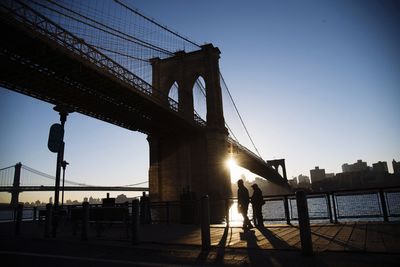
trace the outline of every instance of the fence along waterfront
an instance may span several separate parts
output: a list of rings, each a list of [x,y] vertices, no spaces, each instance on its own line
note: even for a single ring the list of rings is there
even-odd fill
[[[400,187],[388,187],[384,188],[375,188],[359,190],[346,190],[316,193],[311,193],[307,194],[307,198],[310,220],[315,223],[330,221],[331,222],[341,222],[359,220],[381,220],[385,221],[400,220]],[[151,215],[153,223],[166,223],[173,222],[171,218],[186,218],[181,222],[188,223],[192,220],[187,220],[187,213],[197,221],[198,215],[199,201],[175,201],[173,202],[155,202],[151,203]],[[263,215],[265,223],[292,222],[298,219],[296,201],[294,194],[287,194],[283,195],[264,196],[266,203],[263,207]],[[240,222],[242,218],[237,212],[237,199],[233,198],[228,200],[223,200],[232,203],[229,212],[229,220],[232,222]],[[16,213],[13,209],[4,207],[0,209],[0,221],[13,221]],[[24,208],[23,216],[23,220],[33,220],[35,216],[33,208]],[[249,209],[249,217],[252,218],[252,209],[250,204]],[[212,210],[213,205],[211,200],[210,210]],[[285,202],[287,199],[286,212],[285,209]],[[44,209],[40,206],[37,210]],[[289,218],[285,215],[288,214]]]

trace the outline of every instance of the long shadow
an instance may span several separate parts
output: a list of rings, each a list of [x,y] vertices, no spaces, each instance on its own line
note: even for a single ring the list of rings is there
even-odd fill
[[[248,230],[241,233],[240,234],[240,239],[242,240],[246,240],[247,244],[247,251],[249,263],[250,266],[272,266],[271,263],[272,265],[270,258],[265,255],[263,250],[261,250],[257,243],[257,238],[254,230]]]
[[[260,227],[261,226],[257,227],[257,228],[270,243],[274,249],[293,249],[293,246],[290,246],[289,244],[278,237],[272,232],[266,228],[262,226]]]
[[[224,262],[225,249],[227,241],[227,239],[230,228],[231,227],[227,226],[224,229],[224,231],[220,241],[219,242],[217,246],[216,253],[216,257],[214,261],[214,263],[219,264],[223,264]],[[201,251],[196,260],[196,263],[199,264],[206,264],[207,258],[209,254],[209,251]]]
[[[225,249],[227,241],[227,237],[230,229],[231,228],[227,225],[224,230],[224,232],[222,236],[220,241],[217,246],[215,263],[218,264],[223,264],[224,262]]]

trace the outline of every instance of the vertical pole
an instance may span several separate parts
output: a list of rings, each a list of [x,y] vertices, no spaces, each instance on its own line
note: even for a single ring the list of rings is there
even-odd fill
[[[288,225],[291,224],[290,219],[289,206],[288,201],[289,201],[287,196],[284,196],[283,200],[284,204],[284,209],[286,222]]]
[[[385,195],[384,191],[381,189],[380,188],[379,193],[381,205],[383,216],[384,221],[387,222],[389,221],[388,216],[387,206],[386,202]]]
[[[201,234],[202,246],[202,250],[209,250],[211,246],[210,235],[210,218],[209,197],[206,195],[201,198]]]
[[[89,221],[89,203],[87,202],[83,202],[82,207],[82,227],[81,240],[83,241],[87,241],[88,239]]]
[[[327,210],[330,222],[331,223],[333,223],[332,209],[330,195],[329,193],[326,194],[327,206]]]
[[[37,219],[37,207],[34,207],[33,210],[33,221],[36,221]]]
[[[15,230],[15,235],[19,235],[20,233],[22,219],[23,213],[23,204],[18,204],[16,209],[16,213]]]
[[[338,220],[336,206],[336,200],[335,195],[336,194],[332,193],[332,204],[333,208],[334,222],[336,225],[338,222]]]
[[[167,200],[166,205],[166,216],[167,224],[171,223],[170,222],[170,216],[169,207],[169,203]]]
[[[302,250],[302,254],[306,256],[309,256],[313,254],[313,249],[312,245],[311,232],[309,218],[307,200],[306,195],[304,191],[297,191],[296,194],[296,200],[298,212],[298,217],[300,233],[301,245]]]
[[[132,244],[134,245],[139,243],[140,242],[140,238],[139,234],[140,234],[139,230],[140,224],[140,215],[139,217],[140,209],[139,201],[138,199],[134,199],[132,202],[132,230],[131,228],[132,234]]]
[[[46,210],[45,227],[45,231],[44,235],[46,239],[47,238],[50,237],[50,233],[52,222],[51,224],[52,216],[52,204],[50,203],[46,205]]]
[[[225,214],[226,222],[226,226],[229,227],[230,221],[229,215],[230,205],[230,199],[226,199],[225,202]]]
[[[15,165],[15,167],[13,185],[11,197],[11,204],[10,202],[11,207],[17,208],[19,200],[20,186],[20,181],[21,169],[22,165],[20,162]]]

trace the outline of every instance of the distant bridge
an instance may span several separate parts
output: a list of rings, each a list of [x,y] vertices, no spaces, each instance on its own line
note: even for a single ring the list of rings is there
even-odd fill
[[[84,186],[66,186],[62,189],[65,191],[137,191],[144,192],[142,191],[147,191],[150,189],[147,187],[136,187],[114,186],[92,186],[88,187]],[[20,192],[37,191],[53,191],[54,193],[55,187],[56,186],[21,186],[18,188]],[[13,186],[0,186],[0,192],[12,192],[15,190]]]
[[[12,195],[10,204],[14,206],[19,202],[19,193],[24,192],[55,191],[55,177],[19,163],[15,165],[0,169],[0,192],[8,192]],[[65,180],[65,185],[63,189],[65,191],[131,191],[142,192],[149,191],[149,187],[139,186],[139,185],[147,183],[147,181],[137,183],[132,185],[116,186],[107,186],[89,185],[68,180]]]

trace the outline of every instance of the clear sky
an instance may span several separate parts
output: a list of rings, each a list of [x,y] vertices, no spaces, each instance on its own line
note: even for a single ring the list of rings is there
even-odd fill
[[[367,161],[369,165],[380,160],[387,161],[391,171],[391,159],[400,160],[400,6],[398,1],[277,1],[162,1],[149,0],[129,2],[145,14],[199,43],[212,43],[221,49],[220,68],[244,120],[263,159],[285,158],[289,178],[301,174],[309,175],[309,170],[315,166],[325,168],[327,172],[340,172],[342,163],[352,163],[359,159]],[[145,135],[120,128],[74,113],[67,118],[65,138],[66,145],[65,158],[71,164],[67,169],[67,179],[89,184],[104,185],[124,185],[147,180],[149,151]],[[54,175],[56,155],[47,150],[48,128],[58,120],[58,114],[52,110],[53,105],[0,88],[0,168],[12,165],[19,161],[28,166]],[[251,149],[250,143],[242,138],[238,139]],[[233,116],[227,107],[225,117]]]

